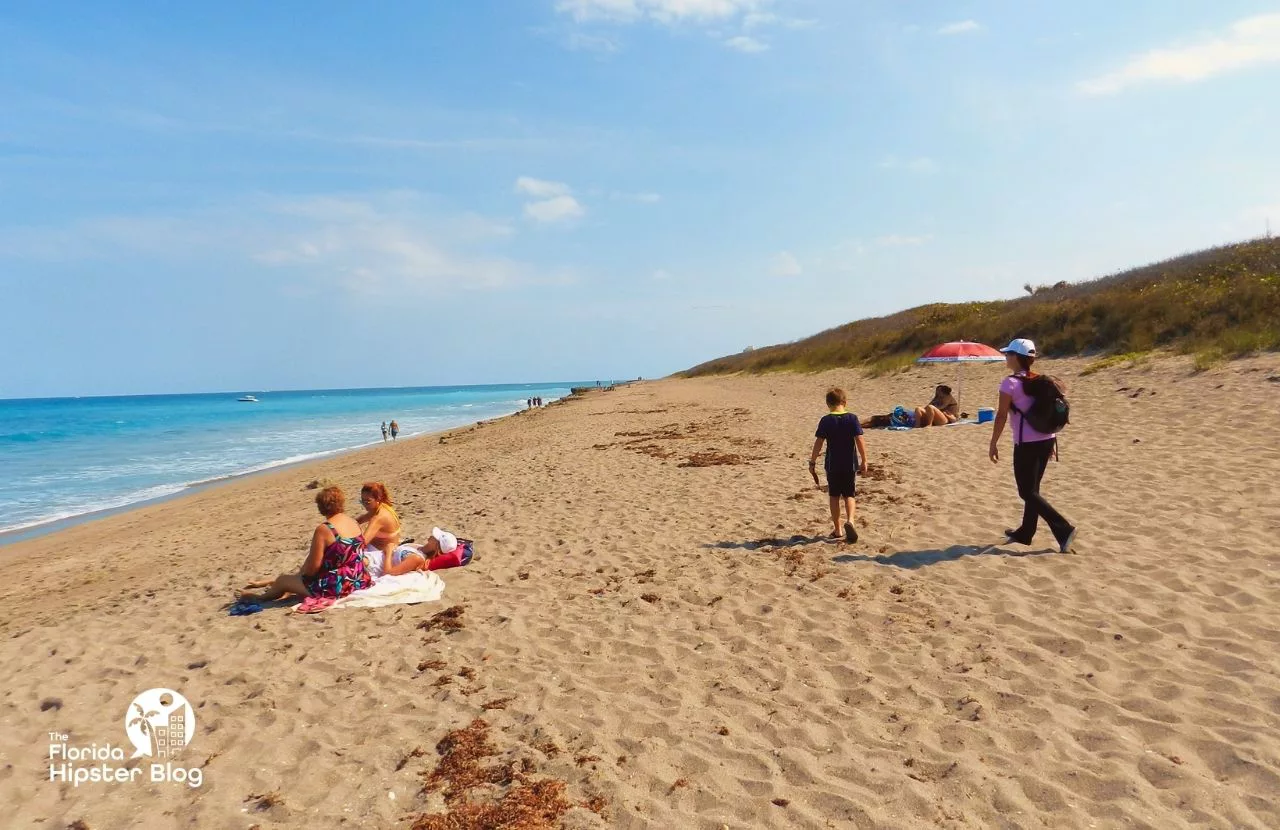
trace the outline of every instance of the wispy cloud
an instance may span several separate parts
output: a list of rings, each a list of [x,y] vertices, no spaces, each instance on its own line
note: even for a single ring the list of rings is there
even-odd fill
[[[975,33],[983,29],[982,25],[971,19],[945,24],[937,30],[937,34],[944,36],[951,36]]]
[[[603,55],[613,54],[620,50],[620,46],[617,40],[606,36],[597,35],[574,31],[569,33],[564,42],[566,47],[573,51],[588,52]]]
[[[881,169],[894,170],[900,170],[917,174],[930,174],[938,171],[939,165],[934,159],[927,157],[901,158],[891,155],[882,160],[878,165]]]
[[[529,203],[524,206],[524,213],[527,218],[543,223],[558,223],[580,218],[585,214],[585,210],[582,206],[574,197],[566,195]]]
[[[515,191],[534,199],[524,204],[524,215],[531,220],[542,223],[561,223],[580,218],[585,214],[585,209],[572,194],[570,186],[562,182],[543,180],[527,176],[519,176],[515,183]]]
[[[1243,19],[1231,24],[1225,33],[1193,43],[1148,51],[1134,56],[1117,70],[1080,82],[1077,86],[1078,92],[1093,96],[1116,94],[1134,86],[1160,81],[1194,82],[1257,65],[1280,62],[1280,13],[1271,13]]]
[[[565,183],[553,181],[543,180],[527,176],[519,176],[515,183],[515,192],[539,198],[547,198],[571,194],[571,188]]]
[[[794,277],[803,274],[803,267],[797,258],[788,251],[779,251],[772,259],[770,265],[770,273],[775,276],[782,277]]]
[[[765,43],[750,36],[740,35],[723,41],[724,45],[728,48],[744,53],[758,53],[768,51],[770,47]]]
[[[794,18],[770,12],[749,12],[744,17],[742,22],[743,28],[748,30],[759,27],[774,26],[789,29],[804,29],[816,26],[818,21],[814,19],[808,19]]]
[[[746,54],[758,54],[769,50],[772,46],[758,34],[766,28],[797,30],[816,26],[817,20],[797,18],[774,10],[776,6],[786,4],[789,0],[556,0],[556,11],[582,25],[627,25],[648,22],[666,26],[703,27],[708,34],[727,48]],[[595,34],[584,34],[584,43],[594,45]]]
[[[644,204],[654,204],[659,203],[662,199],[660,194],[653,192],[638,192],[634,193],[618,191],[614,191],[609,194],[609,199],[620,201],[634,202]]]
[[[755,13],[771,4],[770,0],[557,0],[555,8],[558,12],[569,15],[576,21],[593,21],[632,22],[649,18],[667,24],[686,22],[714,22],[737,18],[750,13]]]
[[[672,275],[664,269],[657,269],[651,273],[651,279],[658,281],[666,281],[671,279]]]
[[[173,216],[112,216],[87,219],[58,226],[11,227],[0,229],[0,259],[70,262],[84,260],[194,262],[221,258],[328,284],[339,289],[364,294],[385,291],[399,293],[446,288],[493,289],[519,284],[564,282],[572,276],[566,272],[545,270],[495,254],[487,248],[513,232],[509,225],[472,214],[442,213],[427,196],[409,190],[376,194],[266,197]]]
[[[907,235],[891,234],[878,237],[872,240],[874,244],[880,247],[898,247],[917,246],[925,244],[932,239],[932,235]]]

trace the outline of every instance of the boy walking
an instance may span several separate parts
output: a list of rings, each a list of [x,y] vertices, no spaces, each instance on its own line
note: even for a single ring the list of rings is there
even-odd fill
[[[867,469],[863,430],[856,415],[846,412],[847,398],[843,389],[831,388],[826,394],[826,402],[830,411],[819,421],[809,464],[810,471],[817,483],[816,463],[825,441],[827,446],[824,467],[827,477],[830,508],[833,525],[832,538],[841,537],[841,501],[847,518],[842,527],[845,542],[854,543],[859,536],[854,525],[855,503],[855,472],[866,475]]]

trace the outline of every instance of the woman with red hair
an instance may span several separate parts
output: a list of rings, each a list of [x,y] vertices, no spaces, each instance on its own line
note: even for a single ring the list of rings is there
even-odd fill
[[[360,501],[366,512],[355,519],[362,528],[367,547],[379,549],[385,554],[390,554],[401,541],[402,537],[401,523],[395,510],[388,490],[382,482],[366,482],[361,489]]]

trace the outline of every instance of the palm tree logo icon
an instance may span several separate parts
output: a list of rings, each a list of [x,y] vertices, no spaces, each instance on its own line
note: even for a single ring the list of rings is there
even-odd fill
[[[145,757],[172,759],[186,746],[194,735],[195,723],[194,711],[188,702],[180,693],[168,689],[158,688],[148,690],[140,694],[132,701],[126,714],[125,723],[126,733],[135,750],[132,758]]]

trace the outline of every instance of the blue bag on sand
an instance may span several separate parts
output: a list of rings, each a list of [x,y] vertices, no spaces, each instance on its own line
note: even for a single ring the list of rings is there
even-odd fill
[[[914,413],[910,412],[904,407],[900,405],[893,410],[890,416],[891,428],[912,428],[914,425]]]

